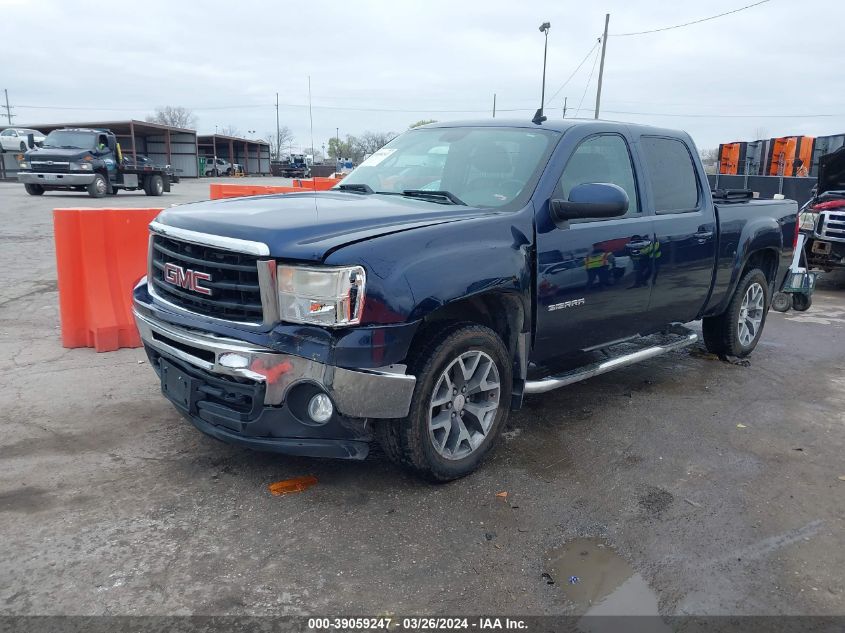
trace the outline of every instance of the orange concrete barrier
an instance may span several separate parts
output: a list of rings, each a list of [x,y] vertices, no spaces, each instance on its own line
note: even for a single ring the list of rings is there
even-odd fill
[[[285,193],[302,192],[301,188],[286,186],[246,185],[220,183],[210,184],[210,199],[215,200],[228,198],[272,194]]]
[[[147,272],[148,225],[160,212],[161,208],[129,209],[109,209],[67,208],[54,210],[53,217],[57,264],[62,343],[66,348],[93,347],[99,352],[111,351],[124,347],[138,347],[142,344],[132,316],[132,290],[136,282]]]
[[[319,191],[330,189],[339,183],[341,179],[338,179],[326,177],[317,177],[310,179],[295,179],[293,182],[293,186],[297,188],[314,189],[312,190]]]

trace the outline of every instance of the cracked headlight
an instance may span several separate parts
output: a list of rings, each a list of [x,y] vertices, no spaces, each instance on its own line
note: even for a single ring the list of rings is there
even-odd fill
[[[280,317],[282,321],[319,325],[331,327],[355,325],[360,323],[364,303],[365,271],[361,266],[342,267],[302,266],[279,265],[277,271]]]

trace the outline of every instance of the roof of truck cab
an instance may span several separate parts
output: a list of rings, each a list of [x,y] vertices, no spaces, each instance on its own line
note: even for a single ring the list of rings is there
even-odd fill
[[[519,119],[489,118],[485,119],[439,122],[433,123],[417,128],[475,127],[504,127],[538,129],[552,130],[562,133],[574,127],[585,127],[601,131],[615,130],[624,127],[640,134],[663,135],[674,137],[688,137],[687,133],[679,130],[626,122],[598,119],[550,119],[540,124],[535,124],[529,119]]]

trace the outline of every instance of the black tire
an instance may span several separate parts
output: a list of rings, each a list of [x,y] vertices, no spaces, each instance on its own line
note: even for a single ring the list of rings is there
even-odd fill
[[[25,189],[28,194],[34,196],[39,196],[43,195],[45,191],[43,186],[36,184],[25,184]]]
[[[94,175],[94,180],[86,188],[89,196],[95,198],[102,198],[108,193],[109,189],[108,183],[104,176],[98,173]]]
[[[769,307],[770,298],[767,279],[762,270],[756,268],[747,272],[741,279],[727,308],[723,314],[711,317],[705,317],[702,322],[705,345],[709,351],[722,357],[731,356],[742,358],[747,356],[751,353],[758,343],[763,330]],[[749,341],[744,342],[740,340],[740,314],[743,308],[743,300],[753,284],[759,284],[763,291],[761,320],[752,337]]]
[[[417,381],[408,416],[399,420],[383,422],[379,430],[379,440],[388,457],[428,480],[435,482],[447,482],[467,475],[477,469],[493,449],[506,422],[510,406],[512,383],[512,364],[505,345],[497,334],[484,326],[472,324],[456,324],[437,332],[411,353],[408,372],[416,376]],[[431,409],[431,400],[442,376],[461,355],[481,352],[486,358],[479,362],[493,363],[500,379],[497,391],[498,395],[498,404],[487,431],[478,445],[463,457],[448,458],[439,453],[435,446],[434,433],[429,431],[429,416]],[[459,405],[455,402],[439,408],[441,414],[449,408],[453,419],[457,410],[465,414],[464,403],[478,404],[484,400],[474,400],[470,390]],[[458,420],[460,425],[476,434],[480,428],[471,410],[469,415]],[[455,437],[447,432],[445,437]]]
[[[163,195],[163,178],[159,175],[153,175],[146,179],[144,185],[144,190],[147,196],[159,196]]]
[[[797,311],[803,312],[808,310],[812,305],[812,296],[798,293],[794,293],[792,296],[792,308]]]
[[[20,147],[21,152],[26,152],[28,149],[27,145],[25,142],[21,142]]]
[[[227,177],[231,177],[233,173],[233,171],[231,168],[227,168],[225,174]]]

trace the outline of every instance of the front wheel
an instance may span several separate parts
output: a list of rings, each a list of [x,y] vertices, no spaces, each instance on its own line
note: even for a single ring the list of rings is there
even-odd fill
[[[740,358],[747,356],[754,350],[761,336],[769,306],[769,298],[768,283],[765,275],[761,269],[752,269],[746,273],[740,281],[728,306],[723,314],[703,318],[703,331],[705,344],[709,352],[722,356],[734,356]]]
[[[95,198],[102,198],[107,194],[109,189],[108,184],[103,175],[99,174],[95,174],[94,179],[87,187],[88,196]]]
[[[385,422],[380,438],[386,454],[427,479],[438,483],[453,480],[472,473],[489,454],[506,422],[510,404],[512,380],[511,364],[507,350],[500,337],[490,329],[480,325],[464,324],[443,330],[426,345],[415,351],[409,363],[409,370],[418,378],[408,417],[400,420]]]
[[[25,189],[28,194],[34,196],[39,196],[43,195],[45,191],[43,186],[36,184],[25,184]]]

